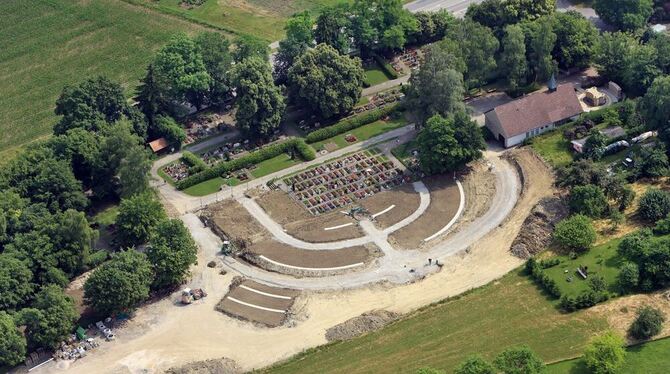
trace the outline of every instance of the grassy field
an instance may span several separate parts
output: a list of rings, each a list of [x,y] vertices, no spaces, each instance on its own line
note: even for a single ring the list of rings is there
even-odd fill
[[[365,80],[370,86],[374,86],[380,84],[389,80],[390,79],[382,69],[376,64],[370,66],[366,66],[364,71],[365,75]]]
[[[667,338],[627,348],[627,354],[625,360],[625,364],[619,372],[629,374],[664,374],[670,372],[670,355],[667,354],[670,350],[670,338]],[[584,364],[581,358],[568,361],[565,361],[548,366],[546,374],[589,374],[590,372]]]
[[[291,159],[288,154],[285,153],[257,164],[255,168],[250,172],[254,178],[259,178],[266,175],[282,170],[291,166],[298,164],[303,161],[297,159]]]
[[[185,18],[194,20],[219,27],[234,33],[241,33],[254,35],[265,39],[269,42],[281,39],[285,33],[283,29],[286,18],[297,12],[308,10],[315,14],[325,6],[346,2],[346,0],[263,0],[231,1],[207,0],[203,5],[189,9],[181,6],[181,0],[131,0],[135,2],[141,2],[156,9],[172,14],[178,14]]]
[[[339,149],[355,143],[366,140],[373,137],[404,126],[408,124],[408,121],[404,118],[399,118],[397,119],[392,119],[388,121],[379,120],[374,122],[357,128],[350,131],[316,143],[312,144],[313,148],[318,151],[323,149],[325,144],[334,143]],[[354,135],[358,141],[350,143],[345,140],[345,137],[350,134]]]
[[[211,194],[216,192],[220,190],[223,185],[231,186],[235,186],[241,183],[240,179],[234,178],[225,179],[221,177],[217,177],[206,181],[192,186],[183,190],[183,192],[189,195],[194,196],[203,196]]]
[[[549,162],[552,166],[557,167],[565,166],[573,161],[573,151],[572,153],[570,142],[564,138],[562,128],[560,127],[551,132],[537,136],[531,140],[531,146],[545,161]]]
[[[467,355],[478,352],[489,359],[510,345],[526,343],[546,361],[555,361],[578,356],[592,335],[607,328],[606,321],[589,313],[581,312],[562,314],[546,299],[538,291],[528,278],[515,271],[500,280],[455,299],[425,308],[383,329],[355,339],[314,348],[286,362],[263,370],[267,373],[363,373],[394,372],[411,373],[419,368],[428,366],[440,369],[452,369]]]
[[[69,0],[24,0],[19,1],[0,1],[0,80],[0,129],[4,135],[0,139],[0,159],[5,159],[25,144],[37,138],[49,135],[57,117],[53,114],[54,103],[64,85],[77,83],[87,78],[102,74],[121,82],[127,90],[137,84],[154,52],[166,42],[176,32],[198,30],[202,27],[116,0],[77,1]]]

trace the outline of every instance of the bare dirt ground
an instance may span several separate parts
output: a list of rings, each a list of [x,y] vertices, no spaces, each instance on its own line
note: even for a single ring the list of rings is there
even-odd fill
[[[466,200],[465,205],[465,209],[462,216],[454,227],[455,230],[459,226],[468,224],[485,213],[488,209],[490,205],[490,198],[494,196],[496,191],[494,174],[488,168],[486,161],[481,161],[472,164],[468,173],[459,177],[462,181],[464,191]]]
[[[235,374],[242,373],[242,369],[232,360],[225,358],[220,358],[194,362],[178,367],[171,368],[166,371],[166,374],[210,374],[214,373],[219,374]]]
[[[460,198],[459,189],[451,176],[442,175],[427,178],[423,180],[430,192],[431,196],[430,204],[423,215],[408,225],[390,235],[388,240],[400,248],[410,249],[419,248],[423,243],[424,239],[434,234],[444,227],[456,214],[459,206]]]
[[[263,255],[275,261],[293,266],[322,268],[345,266],[353,263],[364,262],[368,261],[370,257],[370,252],[365,246],[360,246],[324,251],[306,250],[295,248],[283,243],[278,242],[274,240],[269,240],[257,243],[250,247],[248,251],[257,255]]]
[[[230,238],[244,240],[253,243],[264,240],[270,236],[269,232],[235,200],[229,199],[211,205],[207,207],[203,214],[211,217],[214,224]]]
[[[183,307],[176,307],[172,298],[161,301],[139,309],[126,328],[117,332],[117,341],[100,348],[84,359],[75,362],[66,373],[127,373],[134,372],[157,373],[168,368],[195,361],[227,357],[239,363],[243,370],[259,368],[289,357],[311,347],[327,343],[326,330],[371,310],[386,310],[396,313],[407,313],[423,306],[489,283],[521,265],[523,261],[510,254],[509,249],[528,214],[540,199],[552,195],[553,176],[546,167],[534,157],[522,154],[519,164],[536,172],[507,220],[463,253],[449,258],[440,272],[416,283],[395,287],[380,285],[349,291],[317,293],[306,296],[305,305],[300,313],[309,317],[290,328],[264,329],[236,320],[214,311],[215,306],[228,290],[233,274],[219,275],[220,270],[207,268],[206,264],[215,254],[200,251],[198,265],[193,270],[193,278],[189,285],[206,289],[210,295],[199,303]],[[45,367],[38,372],[62,373],[67,363]],[[133,334],[133,330],[140,330],[142,334]],[[197,240],[209,241],[208,236]]]
[[[515,240],[510,250],[516,256],[523,259],[527,259],[545,249],[551,244],[553,231],[556,223],[565,218],[569,212],[566,202],[561,198],[557,196],[553,196],[541,200],[533,209],[531,213],[524,222],[523,227],[519,235]]]
[[[237,285],[231,286],[229,291],[217,305],[215,309],[236,318],[261,324],[262,326],[275,327],[282,325],[287,319],[289,310],[292,306],[299,292],[292,290],[261,285],[252,281],[246,280]],[[285,310],[285,313],[279,313],[271,311],[258,309],[238,303],[230,299],[229,297],[261,307],[277,310]],[[245,286],[254,290],[269,294],[289,297],[291,298],[284,298],[274,297],[251,291],[240,286]]]
[[[361,201],[360,205],[364,208],[371,214],[376,214],[386,209],[392,205],[396,205],[393,209],[381,215],[377,216],[374,220],[375,225],[381,230],[394,225],[412,214],[420,206],[420,195],[416,192],[411,184],[406,184],[394,189],[376,194]]]
[[[643,294],[631,295],[617,298],[606,303],[597,305],[588,310],[591,313],[595,313],[605,318],[609,323],[611,327],[627,338],[629,344],[634,344],[639,342],[627,335],[628,329],[637,316],[636,314],[639,309],[644,306],[651,306],[659,309],[665,314],[666,320],[670,317],[670,300],[667,295],[667,291],[663,292],[657,292],[650,294]],[[665,323],[660,334],[653,338],[658,338],[670,336],[670,324]]]
[[[346,321],[330,328],[326,332],[326,339],[330,342],[335,341],[348,340],[372,331],[378,330],[401,316],[397,313],[391,312],[384,310],[376,310],[359,316]]]
[[[340,210],[317,216],[311,214],[285,193],[281,191],[270,191],[257,196],[256,201],[268,214],[272,218],[284,228],[288,234],[302,240],[309,242],[326,242],[337,241],[355,238],[365,235],[354,219],[341,213]],[[349,223],[354,223],[354,225],[332,230],[325,231],[326,228],[342,225]]]

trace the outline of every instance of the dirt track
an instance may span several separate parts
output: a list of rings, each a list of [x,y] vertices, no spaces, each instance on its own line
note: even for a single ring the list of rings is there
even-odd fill
[[[309,295],[300,315],[308,317],[291,328],[261,329],[227,317],[213,311],[214,306],[225,293],[233,275],[218,276],[218,269],[208,269],[205,264],[215,253],[199,253],[199,262],[190,285],[204,287],[211,295],[202,302],[182,308],[175,307],[171,299],[161,301],[140,309],[128,328],[118,333],[118,340],[102,347],[90,356],[75,363],[67,373],[95,373],[158,372],[167,368],[193,361],[226,357],[236,361],[246,370],[264,366],[298,353],[307,348],[326,343],[325,333],[327,329],[372,310],[382,309],[400,313],[407,313],[420,307],[489,283],[522,264],[521,260],[512,256],[508,250],[527,215],[540,198],[551,195],[553,182],[552,175],[538,159],[522,152],[519,156],[519,162],[522,167],[533,171],[524,192],[507,221],[469,248],[469,252],[451,257],[440,272],[416,283],[396,287],[374,286],[351,291],[323,293]],[[53,367],[41,370],[47,372],[63,372]]]

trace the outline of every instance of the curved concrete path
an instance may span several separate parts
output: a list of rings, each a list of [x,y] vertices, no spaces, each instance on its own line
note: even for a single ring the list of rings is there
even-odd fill
[[[493,171],[496,177],[496,193],[492,199],[489,210],[470,224],[438,243],[428,251],[406,250],[400,251],[393,248],[387,239],[389,233],[378,229],[369,221],[360,221],[361,226],[367,234],[365,238],[366,242],[373,242],[380,248],[384,255],[363,271],[316,278],[297,278],[267,271],[229,257],[223,258],[224,265],[231,270],[254,280],[268,285],[298,289],[319,290],[354,288],[377,282],[405,283],[413,281],[438,270],[438,266],[426,266],[427,258],[438,259],[443,262],[450,256],[464,250],[503,223],[516,204],[521,186],[515,167],[493,155],[489,160],[494,166]],[[204,227],[195,214],[186,214],[182,218],[191,231],[196,241],[201,246],[206,246],[215,253],[221,245],[221,240],[210,230]],[[306,243],[312,245],[322,246],[320,244]],[[328,245],[333,243],[322,243]]]

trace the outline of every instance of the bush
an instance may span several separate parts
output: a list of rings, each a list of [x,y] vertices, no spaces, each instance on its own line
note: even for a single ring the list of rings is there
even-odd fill
[[[664,218],[658,221],[657,221],[655,226],[653,229],[654,234],[659,235],[665,235],[670,234],[670,218]]]
[[[556,266],[561,262],[559,258],[555,257],[556,258],[553,258],[545,260],[541,260],[539,263],[540,267],[544,269],[550,268]]]
[[[663,191],[656,189],[649,189],[640,199],[638,210],[639,214],[647,221],[654,222],[667,217],[670,212],[670,195]]]
[[[394,104],[378,109],[373,110],[357,116],[341,121],[334,125],[316,130],[308,134],[305,139],[309,144],[327,139],[365,125],[376,121],[394,112],[398,108],[398,104]]]
[[[625,353],[624,347],[625,343],[622,337],[612,332],[608,332],[593,339],[587,347],[584,354],[584,360],[591,373],[600,374],[607,374],[616,373],[624,363]]]
[[[608,206],[607,199],[603,191],[600,187],[591,184],[583,186],[575,186],[570,193],[569,205],[572,212],[582,214],[594,218],[601,218],[605,212]]]
[[[638,311],[637,318],[631,325],[629,331],[631,336],[637,339],[648,339],[660,333],[663,324],[665,320],[663,313],[659,309],[648,306],[645,306]]]
[[[526,271],[534,280],[538,284],[550,295],[554,298],[560,298],[561,294],[560,290],[556,282],[550,277],[543,272],[541,265],[532,258],[527,261],[526,266]]]
[[[622,294],[627,293],[637,288],[639,283],[639,268],[637,264],[630,262],[626,262],[621,266],[620,271],[617,278],[617,284]]]
[[[105,250],[98,250],[90,255],[87,260],[87,267],[90,269],[94,268],[98,266],[107,260],[109,255],[107,251]]]
[[[316,159],[316,152],[300,138],[294,138],[284,142],[264,147],[257,151],[248,154],[242,157],[228,161],[219,162],[211,167],[178,182],[176,187],[181,190],[197,184],[229,173],[261,162],[280,155],[280,154],[288,152],[292,149],[298,153],[303,160],[310,161]]]
[[[399,77],[397,73],[389,63],[377,54],[373,54],[373,56],[372,56],[376,62],[385,74],[389,79],[396,79]]]
[[[206,163],[200,158],[189,151],[184,151],[181,158],[183,162],[189,166],[189,174],[195,174],[207,169],[208,167]]]
[[[590,219],[585,216],[578,214],[565,219],[557,224],[553,236],[555,241],[567,249],[579,251],[585,251],[591,248],[596,239],[596,233]]]

